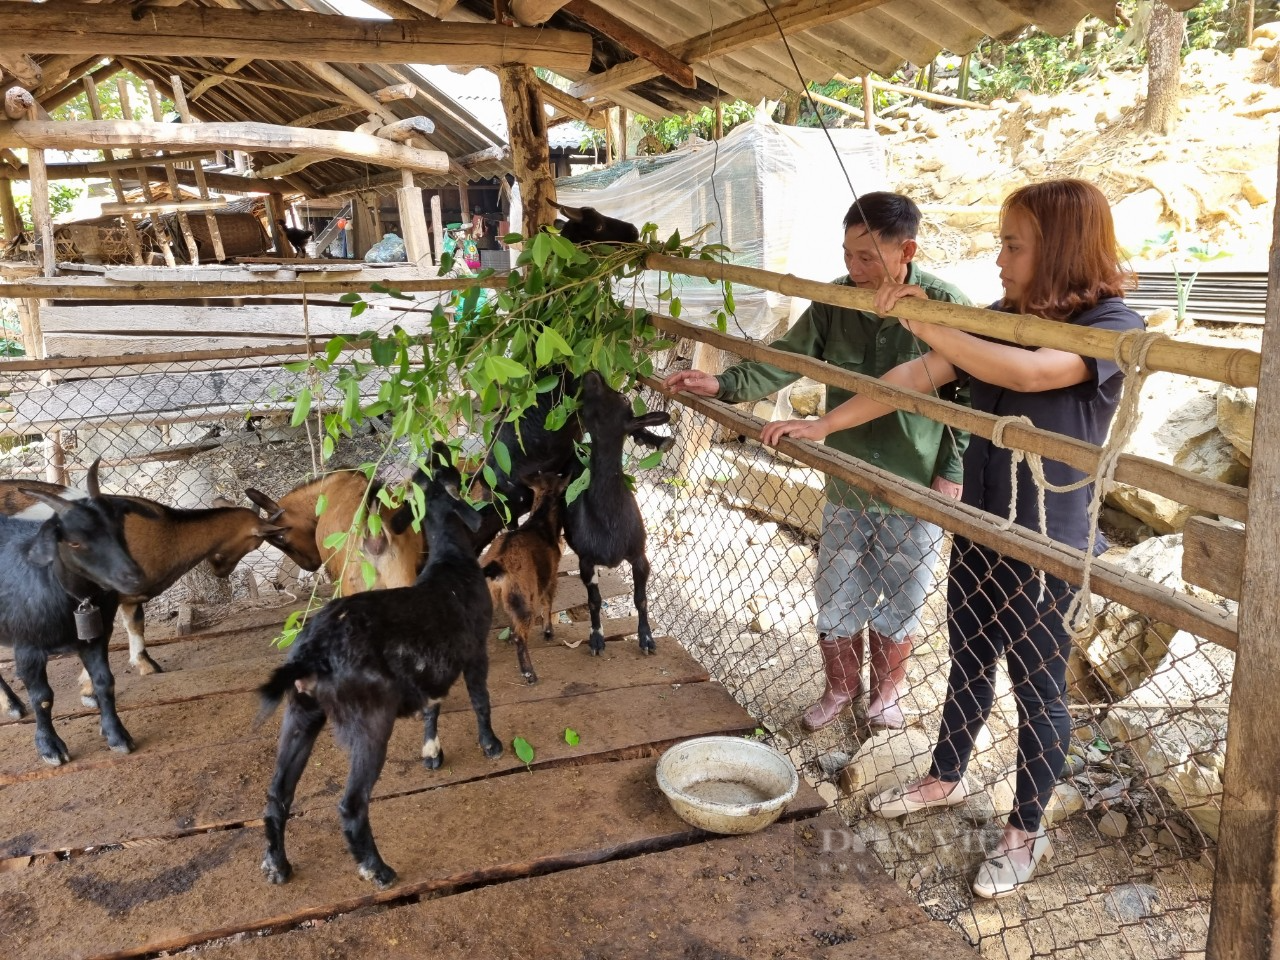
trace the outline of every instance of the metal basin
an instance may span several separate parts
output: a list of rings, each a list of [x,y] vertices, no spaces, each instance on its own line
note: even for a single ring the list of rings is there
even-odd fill
[[[667,750],[657,764],[657,782],[678,816],[695,827],[722,834],[743,834],[757,831],[774,822],[798,791],[799,779],[796,770],[787,757],[763,743],[738,737],[712,736],[686,741]]]

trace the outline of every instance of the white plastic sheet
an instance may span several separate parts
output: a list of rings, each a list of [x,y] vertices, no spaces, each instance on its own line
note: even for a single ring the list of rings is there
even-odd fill
[[[713,224],[705,239],[730,246],[732,263],[829,282],[842,275],[843,218],[854,199],[841,163],[859,194],[887,188],[885,153],[877,135],[862,129],[832,129],[830,142],[822,129],[779,126],[766,119],[739,126],[719,142],[697,142],[665,156],[627,160],[620,175],[616,168],[556,181],[559,202],[574,206],[592,206],[606,214],[636,223],[655,222],[663,239],[677,229],[686,238],[707,223]],[[770,336],[781,320],[793,320],[807,304],[769,291],[734,286],[737,314],[729,319],[729,332],[759,338]],[[675,282],[684,320],[710,326],[724,302],[720,286],[697,278],[677,277]],[[667,303],[657,300],[660,276],[648,271],[633,291],[637,305],[667,313]]]

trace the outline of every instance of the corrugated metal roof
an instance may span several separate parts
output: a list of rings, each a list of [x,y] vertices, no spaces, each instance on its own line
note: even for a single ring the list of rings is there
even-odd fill
[[[785,42],[763,34],[723,55],[693,63],[698,86],[688,90],[652,69],[640,80],[595,95],[592,106],[616,103],[652,117],[698,109],[726,97],[755,102],[801,88],[804,81],[827,81],[835,74],[892,73],[905,61],[925,64],[943,49],[967,53],[985,36],[1003,36],[1032,23],[1052,33],[1065,33],[1085,15],[1114,18],[1114,0],[795,0],[775,3],[771,13],[780,17],[845,11],[839,17],[792,33]],[[472,94],[418,74],[412,66],[333,64],[333,69],[367,93],[407,80],[417,86],[417,96],[384,106],[396,118],[426,115],[436,124],[430,143],[456,160],[505,142],[505,116],[492,90]],[[197,117],[211,121],[251,120],[284,125],[347,99],[305,63],[282,60],[252,60],[190,104]],[[763,0],[594,0],[596,5],[675,52],[697,37],[714,42],[742,21],[770,9]],[[295,190],[315,196],[398,185],[398,174],[378,166],[335,159],[313,164],[287,178]],[[230,66],[227,58],[120,58],[128,68],[168,91],[170,74],[180,74],[188,90]],[[596,81],[611,68],[636,60],[633,54],[563,9],[547,22],[552,27],[591,33],[594,39],[592,69],[569,80]],[[198,5],[307,9],[330,14],[351,6],[349,0],[187,0]],[[446,13],[446,19],[492,22],[493,0],[463,0]],[[474,180],[512,172],[508,155],[469,166],[466,175]],[[317,126],[351,131],[364,121],[363,110]],[[415,182],[425,187],[457,184],[457,171],[442,175],[415,175]],[[554,142],[572,145],[581,140],[581,132],[553,126]],[[76,57],[38,57],[51,74]],[[71,63],[70,83],[103,61]],[[436,12],[438,0],[401,0],[429,14]],[[288,159],[287,155],[259,154],[259,166]],[[1172,0],[1178,10],[1196,5],[1194,0]],[[53,84],[44,94],[56,94],[66,84]]]

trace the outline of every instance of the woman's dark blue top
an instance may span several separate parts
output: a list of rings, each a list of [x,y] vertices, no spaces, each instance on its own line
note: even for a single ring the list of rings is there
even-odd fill
[[[1103,445],[1120,397],[1124,375],[1114,361],[1083,357],[1091,376],[1082,383],[1059,389],[1028,393],[1005,389],[970,376],[972,408],[1000,416],[1027,416],[1035,426],[1097,445]],[[1007,518],[1012,497],[1010,478],[1011,452],[974,433],[964,456],[963,503]],[[1045,514],[1048,537],[1084,551],[1089,541],[1088,507],[1092,497],[1093,484],[1067,493],[1045,492]],[[1073,325],[1123,331],[1143,328],[1143,320],[1119,298],[1109,298],[1066,322]],[[1015,523],[1039,531],[1036,485],[1026,461],[1019,465]],[[1079,481],[1085,474],[1060,462],[1044,458],[1044,476],[1056,486]],[[1096,554],[1106,548],[1100,534],[1092,546]]]

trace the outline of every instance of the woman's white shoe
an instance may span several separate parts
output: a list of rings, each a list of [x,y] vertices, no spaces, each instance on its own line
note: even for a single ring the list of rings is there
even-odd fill
[[[915,790],[915,785],[906,788],[895,787],[871,799],[869,803],[870,811],[883,818],[893,819],[907,814],[929,809],[956,806],[964,802],[969,795],[965,782],[961,780],[954,784],[949,794],[937,800],[915,800],[907,795]]]
[[[1041,860],[1049,858],[1052,852],[1050,841],[1042,826],[1035,836],[1031,846],[1031,857],[1029,865],[1022,867],[1015,866],[1004,853],[990,857],[980,867],[971,888],[976,896],[988,899],[995,899],[1009,895],[1031,880],[1036,868]]]

